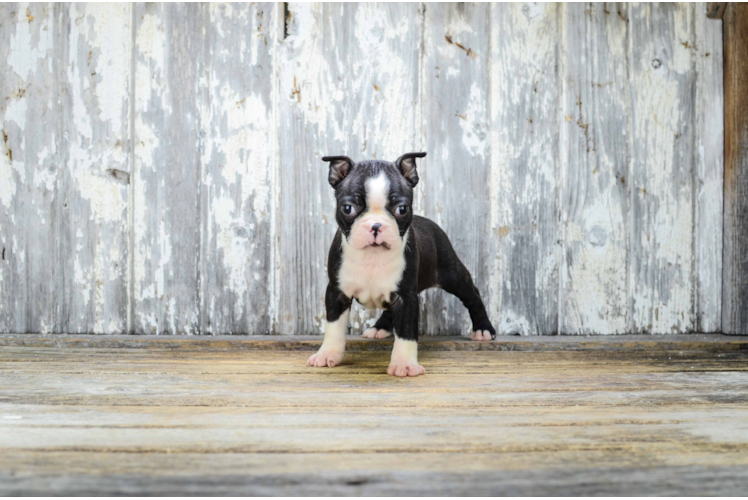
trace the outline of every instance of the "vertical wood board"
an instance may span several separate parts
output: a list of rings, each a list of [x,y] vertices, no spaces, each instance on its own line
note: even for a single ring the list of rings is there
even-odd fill
[[[268,334],[272,328],[270,310],[272,297],[269,293],[271,274],[271,187],[273,159],[277,152],[271,137],[273,122],[273,64],[272,51],[276,43],[278,5],[263,4],[206,4],[205,70],[200,76],[200,95],[199,99],[202,148],[201,197],[201,306],[200,332],[217,334],[237,333],[248,334]]]
[[[694,137],[695,57],[694,14],[693,4],[634,4],[629,9],[632,67],[632,206],[630,269],[632,313],[631,333],[682,333],[692,331],[695,325],[694,302],[695,288],[693,174],[694,162],[692,145]]]
[[[421,209],[423,215],[433,220],[447,233],[457,254],[470,272],[482,296],[488,298],[487,262],[489,257],[487,237],[489,222],[485,215],[490,203],[490,117],[488,97],[490,93],[490,17],[488,4],[445,3],[428,5],[425,12],[422,88],[423,96],[423,133],[428,155],[421,163],[419,189],[423,198]],[[457,298],[440,290],[429,290],[421,296],[422,332],[429,334],[469,334],[473,328],[468,312]]]
[[[563,4],[563,31],[561,61],[562,102],[560,111],[563,117],[560,128],[561,168],[559,183],[563,246],[559,311],[559,332],[563,334],[626,333],[629,327],[628,261],[629,219],[630,113],[630,89],[628,59],[628,9],[626,4],[575,4]]]
[[[491,6],[491,205],[490,210],[492,250],[490,301],[489,316],[498,319],[497,331],[503,334],[555,334],[558,330],[559,217],[558,192],[559,147],[558,143],[560,83],[558,77],[558,44],[560,33],[560,7],[556,4],[496,4]]]
[[[696,119],[695,123],[694,158],[696,162],[694,184],[696,209],[695,214],[695,234],[696,284],[697,288],[695,330],[699,332],[719,332],[721,328],[722,302],[722,257],[723,226],[722,222],[724,187],[724,128],[723,61],[723,47],[722,22],[701,16],[706,7],[703,3],[695,5],[696,41],[694,49],[696,57],[697,83],[695,101]]]
[[[131,25],[132,12],[129,4],[89,4],[79,3],[61,8],[62,41],[61,104],[63,127],[60,145],[63,167],[60,178],[60,236],[62,287],[57,298],[61,306],[60,331],[72,333],[127,333],[129,252],[128,193],[130,178],[130,92],[132,36]]]
[[[134,151],[132,235],[133,266],[132,329],[134,333],[156,334],[163,333],[199,333],[200,195],[201,179],[199,83],[203,66],[203,35],[204,11],[200,5],[149,4],[137,5],[135,13],[135,84]]]
[[[59,139],[61,120],[58,102],[61,50],[57,42],[59,31],[59,5],[42,3],[34,4],[9,4],[0,5],[0,117],[2,143],[0,147],[0,332],[47,333],[60,331],[59,217],[62,209],[58,188],[61,167],[60,162]]]

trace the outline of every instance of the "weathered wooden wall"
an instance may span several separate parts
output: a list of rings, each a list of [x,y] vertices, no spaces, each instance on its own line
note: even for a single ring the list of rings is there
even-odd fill
[[[416,210],[440,223],[474,276],[500,333],[546,334],[715,332],[721,330],[723,165],[722,22],[707,19],[705,4],[254,4],[234,5],[0,4],[0,108],[3,142],[0,158],[0,332],[189,333],[317,333],[323,325],[326,251],[335,229],[333,198],[321,155],[393,159],[405,151],[424,150]],[[422,323],[425,333],[467,333],[469,318],[457,300],[438,291],[424,293]],[[358,307],[351,322],[356,332],[373,317]]]

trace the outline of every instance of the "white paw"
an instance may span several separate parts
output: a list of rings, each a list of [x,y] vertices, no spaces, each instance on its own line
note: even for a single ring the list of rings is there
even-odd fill
[[[487,330],[476,330],[478,331],[473,331],[471,335],[471,340],[482,341],[488,341],[492,340],[491,337],[491,333]]]
[[[390,365],[387,370],[387,374],[399,377],[413,377],[421,375],[425,373],[424,367],[418,364],[417,351],[418,345],[416,341],[408,340],[404,340],[396,337],[393,348]]]
[[[336,351],[324,349],[320,349],[319,351],[308,358],[307,365],[315,367],[329,367],[331,368],[337,366],[342,361],[344,353],[340,351]]]
[[[399,377],[413,377],[425,374],[425,368],[416,362],[406,361],[402,361],[392,361],[387,370],[387,374]]]
[[[388,337],[392,334],[389,331],[382,329],[377,330],[376,328],[370,328],[363,332],[362,336],[365,338],[374,339],[374,338],[379,339],[383,339]]]

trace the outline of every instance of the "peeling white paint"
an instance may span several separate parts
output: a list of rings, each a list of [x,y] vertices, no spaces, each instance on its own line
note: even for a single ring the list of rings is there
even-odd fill
[[[523,313],[518,313],[506,308],[501,311],[499,323],[494,325],[496,329],[506,335],[518,334],[523,335],[531,335],[535,333],[535,327],[531,323],[529,318]]]
[[[9,209],[16,193],[17,189],[15,179],[13,173],[12,165],[9,159],[7,152],[0,151],[0,202],[4,205],[6,209]]]
[[[162,94],[165,89],[165,77],[163,66],[166,60],[164,34],[164,28],[160,16],[145,12],[139,25],[136,39],[140,50],[143,56],[137,58],[138,64],[137,70],[141,77],[140,82],[145,83],[151,83],[135,95],[137,109],[144,110],[148,109],[147,101],[150,97],[149,88],[157,88]]]
[[[31,5],[27,3],[19,3],[18,8],[18,20],[15,24],[15,29],[10,40],[10,51],[8,61],[9,68],[23,80],[29,80],[41,63],[48,63],[51,74],[51,64],[54,59],[50,53],[54,46],[53,35],[54,31],[46,20],[38,19],[34,21],[29,20],[27,16],[23,15]]]
[[[159,155],[164,146],[162,139],[163,132],[150,118],[155,113],[171,114],[166,69],[166,51],[165,30],[160,8],[158,14],[146,11],[140,16],[136,31],[135,95],[135,114],[134,118],[135,150],[132,199],[133,237],[132,250],[134,255],[132,265],[134,330],[147,333],[160,334],[169,321],[168,298],[164,297],[166,267],[169,263],[171,249],[164,221],[164,203],[154,183],[150,182],[159,170],[170,167],[159,162]],[[154,211],[159,215],[152,219]]]
[[[21,131],[26,130],[26,117],[28,109],[28,102],[26,98],[16,98],[10,100],[10,102],[7,106],[5,113],[5,122],[14,122]]]
[[[460,118],[459,123],[462,130],[462,142],[465,150],[474,156],[486,157],[487,148],[489,140],[488,128],[486,124],[482,122],[485,111],[486,104],[486,100],[478,83],[473,81],[470,88],[469,100],[466,108]]]
[[[213,201],[212,212],[213,219],[219,228],[216,237],[216,245],[222,258],[229,280],[225,285],[241,297],[246,293],[248,286],[244,271],[248,258],[246,240],[235,237],[234,230],[235,224],[241,225],[243,221],[232,216],[236,208],[232,200],[227,198],[220,198]],[[240,315],[243,308],[240,303],[239,307]]]
[[[78,187],[80,195],[91,203],[92,215],[96,221],[96,219],[108,222],[120,222],[124,219],[126,208],[126,199],[123,195],[121,186],[112,179],[96,176],[91,174],[82,176],[78,180]]]
[[[253,211],[263,219],[267,217],[269,190],[267,161],[269,156],[269,145],[267,141],[267,133],[269,126],[269,115],[261,97],[257,95],[250,95],[243,98],[224,84],[220,89],[216,100],[222,104],[217,112],[218,116],[226,117],[228,137],[216,140],[216,149],[225,155],[226,161],[221,174],[229,184],[240,182],[245,201],[253,195]]]

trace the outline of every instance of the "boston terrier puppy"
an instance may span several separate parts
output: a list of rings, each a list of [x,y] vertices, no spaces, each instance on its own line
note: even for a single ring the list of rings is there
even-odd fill
[[[425,152],[404,154],[393,163],[375,160],[356,163],[346,156],[328,156],[321,159],[329,163],[329,182],[334,189],[337,205],[335,217],[339,227],[329,250],[328,263],[329,283],[325,295],[326,317],[324,340],[319,351],[308,359],[308,365],[318,367],[334,367],[343,360],[350,308],[353,298],[369,309],[379,308],[385,310],[373,327],[363,332],[365,338],[384,338],[394,333],[395,339],[388,374],[400,377],[421,375],[426,370],[418,363],[417,352],[419,317],[419,292],[432,287],[438,287],[458,297],[469,311],[473,326],[471,339],[482,341],[494,339],[496,335],[478,291],[469,273],[456,254],[446,234],[432,220],[412,214],[413,190],[419,180],[415,159],[426,156]]]

